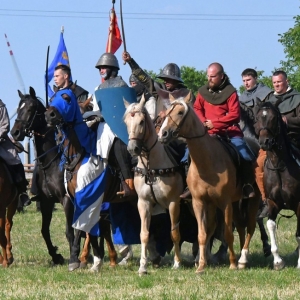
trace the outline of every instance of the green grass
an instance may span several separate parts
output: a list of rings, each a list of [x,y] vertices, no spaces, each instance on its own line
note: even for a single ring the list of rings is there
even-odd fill
[[[149,275],[140,278],[137,273],[138,269],[140,249],[138,245],[134,245],[134,260],[126,267],[109,268],[107,258],[100,273],[94,275],[87,270],[80,270],[69,273],[67,268],[68,246],[65,237],[65,223],[64,216],[61,206],[57,204],[57,211],[55,211],[51,228],[53,243],[59,247],[59,251],[66,259],[65,266],[51,267],[50,259],[40,232],[41,226],[41,215],[35,211],[35,206],[31,205],[24,214],[17,214],[14,218],[14,225],[12,231],[13,250],[15,261],[8,269],[0,269],[0,299],[133,299],[272,299],[299,299],[300,283],[299,279],[300,271],[295,268],[298,258],[294,251],[297,245],[295,240],[296,218],[280,220],[277,235],[279,239],[280,252],[286,263],[286,268],[281,271],[272,271],[272,257],[264,258],[258,230],[256,232],[250,248],[250,265],[248,269],[236,271],[229,270],[228,260],[219,266],[209,266],[203,276],[196,275],[191,254],[191,244],[183,243],[183,267],[179,270],[171,270],[173,253],[163,258],[162,267],[158,269],[148,268]],[[238,254],[238,238],[235,232],[235,248]]]

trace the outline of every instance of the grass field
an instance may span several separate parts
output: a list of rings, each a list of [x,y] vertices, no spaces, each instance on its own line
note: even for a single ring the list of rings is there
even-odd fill
[[[264,258],[258,230],[256,232],[250,248],[250,266],[247,270],[231,271],[227,260],[224,265],[208,267],[204,275],[196,275],[191,256],[191,244],[185,243],[183,247],[183,267],[179,270],[172,270],[172,255],[164,257],[160,269],[148,268],[149,275],[140,278],[137,273],[138,269],[140,249],[138,245],[134,246],[134,260],[127,266],[119,266],[114,269],[109,268],[107,258],[101,272],[96,274],[91,273],[87,270],[81,270],[69,273],[67,268],[68,246],[64,235],[65,229],[64,215],[61,206],[57,204],[51,229],[54,244],[59,247],[59,251],[66,259],[65,265],[53,268],[40,232],[41,224],[41,215],[35,211],[35,205],[30,205],[24,214],[17,214],[14,218],[14,225],[12,231],[13,250],[15,261],[9,268],[0,270],[1,287],[0,292],[0,299],[141,299],[300,299],[300,285],[299,272],[296,268],[298,256],[293,252],[296,248],[295,234],[296,218],[286,219],[282,218],[279,223],[278,236],[280,240],[280,252],[286,262],[286,268],[281,271],[272,271],[272,257]],[[238,238],[235,232],[235,248],[238,254]]]

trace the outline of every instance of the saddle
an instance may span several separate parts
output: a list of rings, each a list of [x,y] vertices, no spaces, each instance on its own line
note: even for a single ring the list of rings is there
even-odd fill
[[[236,147],[231,143],[229,139],[217,135],[213,136],[211,136],[217,138],[223,146],[229,155],[237,170],[241,169],[240,168],[241,162],[241,158],[239,153]]]

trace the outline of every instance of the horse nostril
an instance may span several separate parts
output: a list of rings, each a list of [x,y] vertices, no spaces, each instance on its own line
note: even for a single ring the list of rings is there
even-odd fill
[[[163,131],[162,136],[162,137],[166,138],[168,136],[168,132],[167,131]]]

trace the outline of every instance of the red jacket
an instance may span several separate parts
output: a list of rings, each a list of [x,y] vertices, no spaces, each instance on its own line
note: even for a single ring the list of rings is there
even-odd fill
[[[194,110],[197,115],[203,124],[207,120],[211,120],[213,124],[214,128],[207,131],[210,134],[217,134],[221,136],[236,137],[243,137],[243,134],[238,124],[240,120],[240,108],[239,103],[238,96],[235,91],[226,101],[220,104],[215,105],[208,102],[198,93],[197,97],[194,104]]]

